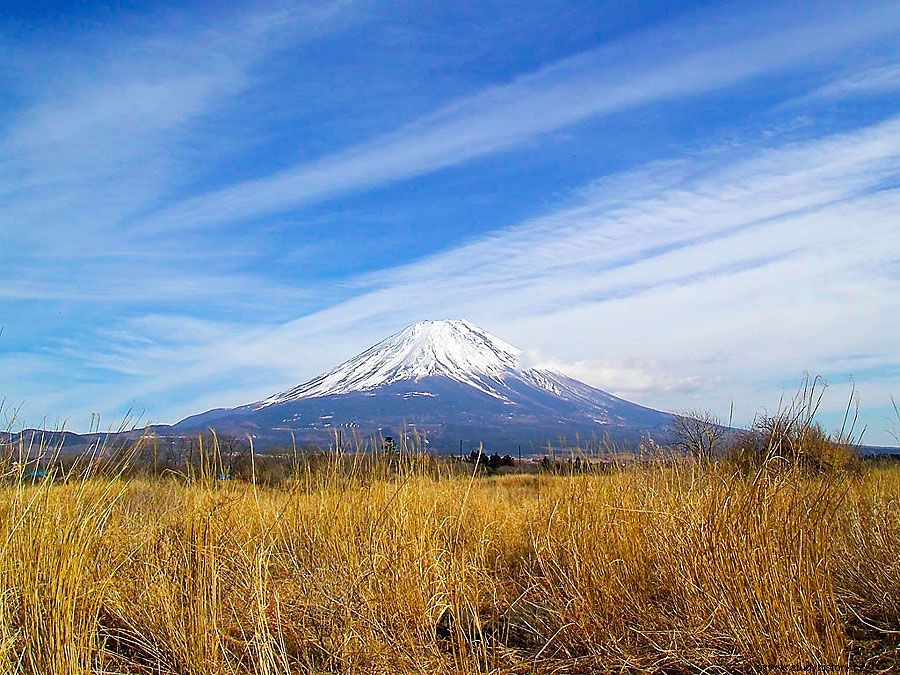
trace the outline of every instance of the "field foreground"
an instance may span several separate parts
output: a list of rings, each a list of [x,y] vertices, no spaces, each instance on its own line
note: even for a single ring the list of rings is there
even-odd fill
[[[623,469],[602,475],[469,477],[444,475],[413,461],[390,476],[326,470],[267,488],[237,481],[92,478],[68,484],[8,482],[0,491],[0,576],[0,670],[12,673],[183,673],[478,672],[717,671],[887,672],[900,667],[900,467],[874,467],[852,474],[813,476],[794,471],[745,475],[724,465],[680,461]]]

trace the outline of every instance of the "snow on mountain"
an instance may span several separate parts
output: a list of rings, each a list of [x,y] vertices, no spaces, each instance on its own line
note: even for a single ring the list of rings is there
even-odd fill
[[[422,321],[400,331],[330,371],[296,387],[261,401],[230,409],[216,409],[184,419],[173,428],[181,434],[216,428],[218,432],[243,437],[250,434],[261,447],[273,447],[305,441],[327,446],[335,429],[345,428],[361,435],[395,433],[410,426],[427,435],[432,447],[453,450],[465,439],[507,449],[526,443],[542,445],[573,433],[587,439],[599,434],[617,441],[635,442],[647,431],[659,432],[669,425],[670,415],[628,402],[553,370],[525,366],[522,351],[468,321]]]
[[[441,376],[472,387],[485,394],[499,400],[505,400],[506,377],[517,377],[559,395],[565,387],[552,371],[520,368],[521,350],[465,320],[418,321],[330,371],[292,389],[269,398],[259,404],[259,409],[272,405],[311,398],[368,391],[402,381],[417,381],[423,378]]]

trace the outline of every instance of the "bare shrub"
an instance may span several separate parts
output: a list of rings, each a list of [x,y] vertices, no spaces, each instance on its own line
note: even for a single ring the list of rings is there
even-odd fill
[[[750,429],[738,435],[727,453],[731,459],[750,471],[764,466],[767,470],[800,469],[821,472],[833,470],[848,470],[856,467],[858,459],[857,441],[854,435],[854,424],[848,425],[851,410],[855,404],[855,397],[852,392],[844,425],[840,431],[830,436],[816,418],[827,385],[820,376],[811,380],[806,377],[792,400],[773,414],[764,414],[757,417]]]
[[[707,410],[697,410],[675,415],[669,430],[672,436],[672,445],[679,452],[701,459],[710,459],[718,455],[728,434],[728,430],[717,417]]]

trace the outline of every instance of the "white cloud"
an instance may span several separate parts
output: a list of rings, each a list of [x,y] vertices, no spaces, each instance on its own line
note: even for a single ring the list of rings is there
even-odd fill
[[[671,372],[672,364],[666,363],[658,358],[647,359],[629,358],[621,362],[590,358],[567,362],[560,361],[552,358],[541,358],[535,351],[530,360],[535,366],[557,370],[607,391],[615,391],[618,395],[632,399],[639,400],[649,395],[665,395],[671,398],[684,394],[713,389],[721,385],[721,377],[709,372],[692,375],[684,375]],[[716,359],[705,359],[706,366]]]
[[[850,373],[863,362],[867,371],[896,372],[895,346],[900,338],[900,274],[900,119],[819,140],[746,154],[743,150],[633,171],[580,191],[573,205],[421,261],[360,279],[358,297],[283,325],[230,333],[228,338],[210,341],[200,330],[195,341],[163,344],[151,354],[158,376],[129,385],[142,397],[215,375],[253,373],[260,391],[260,373],[269,373],[272,392],[310,376],[365,347],[384,334],[420,318],[466,316],[519,346],[534,348],[547,361],[559,364],[591,383],[662,409],[709,407],[722,412],[735,400],[737,421],[748,421],[760,405],[775,405],[783,389],[803,372]],[[891,395],[889,376],[859,383],[864,405],[882,405]],[[161,415],[169,419],[196,410],[186,407]],[[877,439],[879,421],[871,425]]]
[[[126,401],[168,401],[148,414],[170,422],[213,402],[229,405],[286,388],[355,353],[383,335],[421,318],[466,317],[596,385],[661,408],[714,407],[739,400],[744,419],[803,371],[895,373],[900,309],[900,200],[897,190],[900,155],[900,119],[819,140],[762,150],[746,145],[653,164],[603,179],[582,189],[562,208],[417,262],[350,280],[341,292],[356,297],[287,323],[259,325],[228,319],[206,321],[155,307],[145,319],[124,319],[89,336],[71,335],[53,352],[5,355],[0,372],[18,379],[33,410],[64,411],[77,419],[89,410],[119,411]],[[821,69],[839,48],[897,34],[898,9],[884,5],[793,21],[777,33],[749,20],[726,26],[674,26],[574,57],[465,97],[395,132],[268,177],[201,195],[153,213],[171,191],[181,193],[198,168],[184,157],[193,124],[253,84],[257,67],[285,41],[309,38],[343,20],[340,3],[330,3],[301,16],[257,11],[194,33],[163,36],[150,31],[132,44],[116,44],[106,64],[103,50],[42,56],[20,85],[27,104],[5,123],[0,166],[0,240],[6,265],[0,269],[0,300],[148,303],[192,299],[244,309],[272,302],[302,315],[316,289],[297,289],[230,265],[243,251],[160,252],[158,235],[169,227],[166,249],[184,232],[287,209],[341,193],[364,190],[496,153],[587,119],[662,101],[681,99],[812,62]],[[831,96],[895,86],[896,72],[886,67],[837,82]],[[888,376],[860,383],[864,403],[886,401],[894,384]],[[35,84],[59,65],[63,77]]]
[[[797,66],[857,42],[897,33],[900,26],[900,11],[879,5],[864,11],[840,11],[814,16],[777,15],[768,19],[785,21],[788,27],[776,32],[760,27],[748,16],[738,26],[712,22],[688,27],[667,25],[665,29],[573,56],[508,82],[454,101],[434,113],[382,137],[275,174],[191,198],[152,215],[141,227],[148,234],[192,228],[206,228],[283,211],[349,191],[368,189],[503,151],[540,135],[592,118],[660,101],[685,97],[723,88],[748,78]]]
[[[900,63],[894,63],[867,69],[861,72],[851,74],[819,89],[812,93],[811,97],[833,98],[838,99],[865,94],[887,94],[900,90]]]
[[[353,19],[346,2],[294,3],[277,10],[255,7],[245,11],[225,12],[199,26],[195,17],[171,13],[157,24],[124,26],[68,45],[38,52],[10,43],[10,59],[21,67],[4,72],[2,78],[18,104],[6,112],[0,144],[0,198],[5,203],[0,219],[1,244],[7,254],[31,258],[52,257],[54,261],[114,258],[153,250],[155,241],[136,247],[126,236],[126,220],[155,207],[168,193],[194,177],[196,158],[191,157],[191,144],[200,121],[258,82],[260,63],[287,45],[319,38]]]

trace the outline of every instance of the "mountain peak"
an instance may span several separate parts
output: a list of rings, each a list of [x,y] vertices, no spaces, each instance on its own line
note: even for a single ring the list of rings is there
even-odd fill
[[[293,389],[276,395],[262,402],[262,406],[308,398],[367,391],[399,381],[417,381],[424,377],[442,376],[474,387],[485,393],[498,398],[497,385],[501,385],[505,372],[519,370],[519,349],[464,319],[450,320],[425,320],[412,324],[330,371]]]
[[[465,319],[440,319],[436,320],[428,319],[415,322],[404,329],[405,330],[418,328],[423,329],[438,327],[455,326],[473,329],[479,328],[471,322]]]
[[[546,443],[570,432],[587,438],[597,434],[614,439],[638,440],[644,431],[664,429],[671,421],[669,415],[632,404],[554,370],[524,366],[519,349],[464,319],[420,321],[403,329],[328,372],[294,388],[261,401],[231,409],[215,410],[180,421],[176,427],[179,431],[209,428],[211,424],[228,433],[251,434],[269,446],[304,439],[325,443],[336,428],[347,427],[364,434],[400,429],[409,425],[443,443],[443,449],[455,449],[461,439],[488,441],[509,448],[524,442]]]

